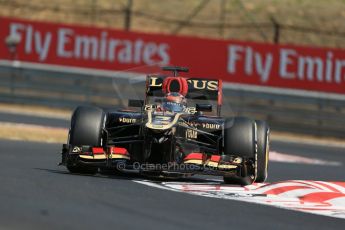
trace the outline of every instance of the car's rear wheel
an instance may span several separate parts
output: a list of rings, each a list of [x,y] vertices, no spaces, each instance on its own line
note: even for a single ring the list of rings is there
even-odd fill
[[[268,174],[269,149],[269,128],[266,122],[264,121],[257,120],[256,122],[257,130],[257,176],[255,181],[261,183],[266,181]]]
[[[255,158],[256,150],[255,141],[255,134],[256,130],[254,121],[248,118],[242,117],[234,117],[236,118],[226,119],[225,123],[224,132],[224,153],[227,155],[236,155],[245,158]],[[229,176],[224,176],[224,182],[234,184],[232,183],[249,184],[253,183],[252,175],[247,175],[247,168],[241,170],[241,176],[237,177]]]
[[[102,131],[104,124],[105,115],[102,109],[95,107],[79,106],[81,107],[77,107],[72,116],[71,122],[71,126],[69,134],[69,144],[73,146],[80,146],[84,145],[91,146],[102,146]],[[75,164],[75,162],[70,162],[72,163],[67,163],[67,169],[72,173],[85,173],[92,174],[97,173],[98,169],[97,167],[92,167],[83,165]]]

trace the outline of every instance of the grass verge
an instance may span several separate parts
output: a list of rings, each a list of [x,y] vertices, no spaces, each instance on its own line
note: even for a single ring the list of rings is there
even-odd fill
[[[5,122],[0,122],[0,139],[11,140],[32,141],[36,142],[51,143],[65,143],[67,139],[68,130],[64,128],[48,127],[37,125],[22,124]]]

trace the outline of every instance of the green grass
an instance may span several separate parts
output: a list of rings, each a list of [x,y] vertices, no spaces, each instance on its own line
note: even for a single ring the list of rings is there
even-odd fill
[[[287,44],[293,44],[334,47],[345,47],[343,40],[345,36],[345,0],[210,0],[190,21],[192,25],[185,25],[176,33],[179,23],[185,20],[203,0],[133,0],[133,12],[131,26],[131,30],[135,31],[154,32],[169,34],[188,35],[225,39],[231,39],[266,42],[273,42],[273,29],[271,18],[286,26],[296,26],[320,31],[311,32],[282,29],[280,35],[280,43]],[[0,16],[12,16],[39,20],[101,26],[115,28],[124,28],[124,15],[123,11],[128,1],[123,0],[1,0]],[[251,25],[251,27],[226,27],[221,29],[222,22],[229,25]],[[212,27],[198,27],[194,24],[212,24]],[[223,21],[221,18],[224,13]]]

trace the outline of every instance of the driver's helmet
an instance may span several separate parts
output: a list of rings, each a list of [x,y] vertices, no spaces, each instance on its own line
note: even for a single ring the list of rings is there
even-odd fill
[[[185,107],[186,109],[187,102],[186,104],[186,100],[184,96],[176,92],[171,92],[173,93],[168,93],[165,97],[162,106],[163,110],[173,112],[182,112]]]

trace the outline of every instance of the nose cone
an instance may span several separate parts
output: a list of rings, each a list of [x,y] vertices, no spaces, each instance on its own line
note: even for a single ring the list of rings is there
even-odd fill
[[[146,127],[153,130],[160,131],[158,130],[162,131],[170,129],[178,122],[180,115],[180,114],[169,115],[155,114],[149,113],[148,116],[148,122],[146,123]]]
[[[155,130],[165,130],[171,128],[173,120],[173,117],[169,116],[165,116],[155,115],[157,116],[153,116],[151,120],[146,123],[146,127]]]

